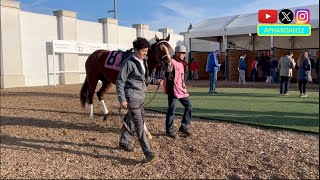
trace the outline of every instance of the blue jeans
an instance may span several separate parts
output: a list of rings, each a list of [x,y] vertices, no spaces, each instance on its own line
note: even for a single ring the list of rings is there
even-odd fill
[[[217,79],[217,71],[214,71],[209,73],[210,82],[209,93],[213,93],[215,90],[216,83]]]
[[[278,80],[277,75],[274,69],[272,67],[270,70],[272,78],[271,82],[274,83],[278,83]]]
[[[257,72],[254,68],[254,70],[251,70],[250,79],[250,81],[256,81],[258,76],[257,77]]]
[[[173,96],[168,95],[168,108],[166,116],[166,133],[173,133],[173,119],[176,108],[176,105],[177,101],[181,101],[180,102],[184,107],[184,112],[183,117],[181,123],[181,128],[184,130],[188,130],[188,127],[190,123],[192,115],[192,106],[189,97],[184,98],[180,98],[180,99]]]

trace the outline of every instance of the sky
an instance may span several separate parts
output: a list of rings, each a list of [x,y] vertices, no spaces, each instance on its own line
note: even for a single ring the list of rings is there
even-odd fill
[[[261,9],[277,9],[288,8],[307,5],[319,4],[319,0],[191,0],[116,0],[116,9],[118,22],[120,26],[132,27],[132,24],[145,24],[149,25],[150,29],[154,31],[158,31],[158,29],[167,28],[173,29],[175,34],[182,32],[186,32],[190,23],[194,26],[196,25],[205,19],[234,15],[257,12]],[[109,13],[107,12],[114,9],[114,0],[18,0],[21,4],[21,10],[42,14],[53,15],[53,11],[60,10],[77,11],[77,18],[81,20],[96,22],[101,18],[113,18],[114,16],[113,12]]]

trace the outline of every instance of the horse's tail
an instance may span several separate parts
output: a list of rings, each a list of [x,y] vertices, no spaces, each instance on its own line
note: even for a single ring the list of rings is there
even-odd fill
[[[88,85],[87,76],[86,78],[81,89],[80,94],[80,99],[82,107],[85,107],[86,101],[87,103],[88,95]]]

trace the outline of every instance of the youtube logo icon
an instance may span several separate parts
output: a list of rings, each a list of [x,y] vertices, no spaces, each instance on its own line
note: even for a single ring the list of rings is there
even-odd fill
[[[277,10],[259,10],[258,15],[258,19],[259,23],[276,23],[278,18],[278,15]]]

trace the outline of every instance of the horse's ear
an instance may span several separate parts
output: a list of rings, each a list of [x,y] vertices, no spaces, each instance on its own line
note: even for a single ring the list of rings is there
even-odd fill
[[[170,37],[170,33],[169,33],[166,39],[166,41],[169,41]]]
[[[160,40],[156,34],[155,33],[155,38],[157,42]]]

